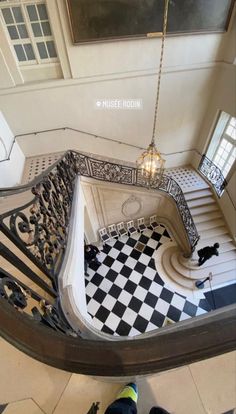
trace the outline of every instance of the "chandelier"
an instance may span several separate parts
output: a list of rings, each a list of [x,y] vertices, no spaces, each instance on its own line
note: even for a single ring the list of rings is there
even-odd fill
[[[160,152],[157,150],[155,142],[157,120],[158,106],[159,103],[160,87],[163,60],[164,48],[167,27],[168,5],[169,0],[165,0],[164,14],[163,23],[163,30],[161,36],[161,49],[159,69],[157,83],[157,89],[156,96],[154,117],[152,137],[151,142],[148,147],[139,157],[136,162],[137,168],[141,170],[142,176],[144,180],[146,185],[150,187],[153,186],[157,187],[161,180],[164,171],[164,167],[165,161],[161,156]]]

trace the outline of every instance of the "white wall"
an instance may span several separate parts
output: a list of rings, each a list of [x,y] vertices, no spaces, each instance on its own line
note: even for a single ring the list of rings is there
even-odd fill
[[[10,187],[15,185],[20,184],[24,166],[25,157],[17,142],[13,144],[14,136],[2,112],[0,110],[0,174],[0,187]]]
[[[0,188],[5,187],[11,187],[16,185],[21,184],[21,178],[23,173],[24,167],[25,157],[21,149],[17,143],[15,143],[12,150],[11,155],[9,160],[4,161],[0,162]]]
[[[30,132],[67,126],[141,147],[146,147],[151,141],[154,110],[156,76],[142,76],[87,83],[74,83],[65,87],[61,86],[55,87],[25,90],[20,93],[10,93],[0,96],[0,106],[6,113],[15,135]],[[163,74],[158,123],[158,136],[157,143],[160,150],[166,157],[171,153],[195,148],[197,138],[202,118],[206,110],[205,106],[209,99],[211,80],[215,69],[208,68],[194,71],[182,71]],[[143,110],[122,110],[96,109],[94,100],[100,98],[116,98],[120,99],[139,98],[143,99]],[[36,148],[41,138],[37,135],[30,137],[23,137],[18,140],[25,154],[30,155],[36,154]],[[59,134],[56,133],[50,143],[45,139],[41,146],[38,153],[63,150],[61,146],[57,145]],[[180,161],[173,158],[170,166],[189,163],[189,152]],[[107,155],[107,141],[99,147],[103,154]],[[69,139],[64,145],[67,149],[72,147]],[[79,149],[79,145],[73,147]]]

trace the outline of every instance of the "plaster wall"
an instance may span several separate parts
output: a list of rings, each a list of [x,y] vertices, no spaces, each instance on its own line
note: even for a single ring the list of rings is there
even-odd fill
[[[154,111],[156,77],[152,75],[141,76],[90,83],[78,83],[65,87],[56,87],[37,90],[28,90],[21,93],[13,93],[0,97],[0,104],[4,114],[8,118],[15,135],[31,132],[56,128],[69,127],[140,147],[146,147],[151,141]],[[183,155],[173,153],[194,149],[199,135],[199,127],[206,109],[205,105],[208,101],[214,69],[209,68],[194,71],[167,73],[163,75],[158,121],[158,133],[157,144],[164,157],[170,161],[168,167],[187,164],[192,154],[186,151]],[[123,149],[113,148],[115,155],[107,152],[113,144],[101,141],[97,144],[85,137],[74,134],[67,135],[64,141],[61,134],[56,131],[48,140],[48,135],[35,135],[18,137],[18,142],[26,156],[59,151],[72,148],[114,157],[122,160],[127,159],[131,161],[131,157]],[[95,100],[103,98],[112,99],[142,99],[143,108],[138,110],[96,109]],[[129,152],[132,156],[132,162],[137,157],[132,148]]]
[[[25,160],[25,157],[21,149],[17,143],[15,143],[13,149],[11,153],[10,159],[1,162],[0,165],[0,188],[5,187],[10,187],[18,185],[21,183],[21,178],[23,173]]]

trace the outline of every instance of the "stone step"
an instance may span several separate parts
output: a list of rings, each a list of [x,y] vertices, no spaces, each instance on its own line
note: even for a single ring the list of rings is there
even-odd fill
[[[201,206],[203,207],[198,207],[190,208],[191,213],[193,217],[194,217],[201,214],[208,213],[215,211],[219,211],[219,209],[216,203],[212,203],[214,204],[207,205]]]
[[[200,214],[195,216],[194,219],[195,224],[202,223],[206,221],[217,219],[222,217],[222,214],[220,210],[219,210],[211,212],[202,214]]]
[[[194,283],[191,279],[192,278],[183,277],[183,275],[174,267],[173,269],[173,264],[171,260],[169,259],[174,255],[172,254],[173,250],[171,249],[167,249],[169,250],[166,250],[162,257],[162,263],[164,270],[171,279],[172,279],[178,284],[188,289],[192,290],[195,288]]]
[[[209,196],[212,196],[212,191],[210,189],[206,189],[202,190],[196,190],[192,192],[185,193],[185,199],[188,201],[196,199],[198,199]]]
[[[223,219],[212,219],[212,220],[201,222],[203,223],[195,223],[197,228],[198,232],[203,232],[210,229],[220,227],[225,225],[225,223]]]
[[[200,267],[199,267],[197,261],[194,268],[194,261],[191,265],[191,268],[183,265],[180,261],[179,253],[176,250],[170,257],[172,267],[178,274],[184,278],[197,280],[208,276],[209,272],[212,272],[213,275],[222,274],[227,272],[236,270],[236,259],[232,260],[225,261],[219,257],[217,257],[218,261],[215,265],[212,258]]]
[[[212,258],[205,262],[204,267],[210,266],[218,264],[228,262],[226,261],[236,260],[236,250],[232,250],[224,252],[222,252],[219,248],[219,256],[212,256]],[[196,269],[197,263],[199,257],[198,256],[197,252],[196,250],[190,260],[185,258],[180,254],[178,258],[180,264],[181,264],[186,268]]]
[[[217,237],[228,233],[228,229],[224,226],[221,226],[219,227],[207,230],[201,231],[199,233],[201,241],[211,238],[219,238]],[[218,239],[214,241],[217,242],[218,240]]]
[[[232,237],[228,234],[224,234],[217,236],[217,241],[215,237],[211,237],[208,239],[200,238],[200,239],[197,245],[196,249],[198,250],[208,245],[210,246],[217,242],[220,244],[220,247],[223,243],[232,242]]]
[[[183,191],[185,195],[189,193],[202,190],[207,189],[211,188],[210,187],[205,181],[202,181],[200,186],[199,187],[195,186],[191,186],[187,188],[184,188]]]
[[[155,266],[158,273],[164,281],[166,285],[170,287],[173,290],[191,299],[191,301],[195,299],[195,294],[199,295],[193,282],[186,279],[181,284],[181,279],[183,279],[180,274],[178,274],[171,264],[169,257],[172,253],[171,252],[179,248],[174,242],[168,242],[159,247],[159,249],[155,252],[155,256],[154,258],[155,262]]]
[[[219,250],[220,253],[222,253],[234,250],[236,251],[236,246],[233,241],[229,242],[226,242],[221,244]]]
[[[196,207],[198,207],[206,205],[215,204],[215,199],[212,197],[206,197],[202,198],[198,198],[193,200],[187,201],[188,206],[190,209]]]
[[[235,269],[225,272],[222,274],[213,275],[213,279],[211,283],[213,285],[211,286],[216,286],[217,289],[217,285],[220,285],[224,283],[235,282],[236,278],[236,269]]]

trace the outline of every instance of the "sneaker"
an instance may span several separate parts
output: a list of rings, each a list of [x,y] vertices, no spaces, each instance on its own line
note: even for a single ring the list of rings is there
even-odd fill
[[[138,392],[137,385],[134,383],[129,383],[123,388],[117,397],[117,399],[125,398],[129,398],[133,400],[136,404],[137,402],[138,396]]]
[[[85,276],[89,277],[89,274],[87,273],[85,273]]]

